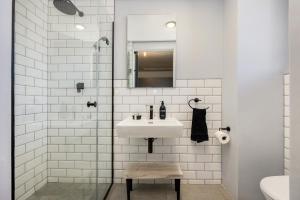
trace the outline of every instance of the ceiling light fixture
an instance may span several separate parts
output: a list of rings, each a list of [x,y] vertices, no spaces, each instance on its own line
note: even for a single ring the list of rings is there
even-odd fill
[[[84,30],[86,28],[82,25],[78,24],[75,26],[76,28],[77,29],[80,31]]]
[[[174,21],[169,21],[165,24],[167,28],[175,28],[176,26],[176,22]]]

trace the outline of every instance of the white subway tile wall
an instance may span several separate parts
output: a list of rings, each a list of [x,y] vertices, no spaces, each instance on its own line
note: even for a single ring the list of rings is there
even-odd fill
[[[48,182],[94,183],[96,179],[96,118],[98,114],[99,136],[98,155],[99,163],[99,182],[109,183],[111,174],[111,106],[112,102],[111,95],[112,51],[111,44],[108,48],[101,42],[102,48],[98,54],[92,45],[102,36],[107,36],[111,41],[114,6],[113,0],[100,1],[96,0],[74,0],[74,3],[86,14],[83,18],[76,16],[68,16],[58,11],[53,5],[52,0],[16,0],[16,9],[16,126],[16,199],[21,200],[25,199]],[[159,139],[154,142],[154,154],[148,154],[146,141],[142,139],[130,139],[115,137],[115,182],[122,182],[122,173],[130,162],[151,162],[155,161],[170,162],[180,162],[184,173],[183,182],[193,184],[221,184],[221,147],[217,140],[213,137],[213,133],[221,126],[222,107],[221,103],[222,83],[221,79],[210,79],[206,80],[176,80],[176,88],[128,89],[126,80],[115,80],[115,124],[134,113],[140,113],[145,117],[149,115],[146,105],[154,104],[157,118],[160,101],[164,100],[167,107],[167,116],[175,117],[182,121],[185,127],[183,137],[172,139]],[[192,115],[192,110],[187,106],[188,99],[198,97],[203,101],[199,103],[199,107],[209,107],[207,121],[210,137],[208,142],[197,144],[190,140],[190,131]],[[98,100],[99,112],[94,108],[86,108],[86,102]],[[85,89],[78,94],[75,85],[79,82],[85,82]],[[76,24],[84,25],[85,30],[80,31],[75,28]],[[98,92],[96,88],[97,78],[99,87]],[[155,181],[161,184],[165,181]]]
[[[284,164],[285,174],[288,175],[289,175],[290,165],[290,75],[284,75]]]
[[[221,127],[222,103],[222,83],[221,79],[209,79],[207,80],[176,80],[176,88],[145,88],[127,89],[127,80],[115,80],[115,125],[122,120],[134,114],[140,113],[144,117],[149,117],[149,105],[154,105],[154,116],[159,118],[159,111],[160,101],[164,100],[167,108],[167,117],[175,117],[181,121],[184,125],[184,134],[181,138],[159,139],[155,140],[154,145],[154,153],[151,154],[147,153],[147,143],[144,139],[124,138],[119,138],[116,132],[115,137],[115,143],[114,147],[115,155],[115,183],[124,182],[123,174],[129,163],[136,162],[179,162],[184,172],[183,183],[194,184],[221,184],[221,146],[213,134],[217,129]],[[192,110],[188,105],[188,99],[199,97],[202,101],[196,106],[200,108],[209,107],[207,115],[207,122],[210,138],[208,142],[198,143],[191,141],[190,137],[192,118]],[[149,181],[151,182],[163,183],[160,181]]]
[[[112,48],[101,42],[101,49],[99,53],[93,46],[101,36],[107,36],[111,42],[112,34],[112,25],[114,10],[114,4],[113,0],[74,0],[73,2],[78,8],[84,12],[84,17],[66,15],[58,11],[49,1],[48,30],[48,145],[48,182],[94,183],[96,180],[96,136],[97,114],[98,116],[98,135],[99,143],[98,147],[99,171],[99,183],[111,183],[111,162],[112,96]],[[87,108],[87,101],[98,101],[99,112],[95,107]],[[85,88],[82,92],[78,93],[76,87],[79,82],[85,83]],[[86,28],[80,31],[75,28],[78,23]],[[98,94],[97,93],[97,84],[99,85]]]
[[[84,106],[88,100],[98,100],[101,112],[98,113],[99,121],[99,138],[100,142],[99,149],[99,172],[100,182],[110,182],[111,144],[110,140],[111,128],[111,78],[112,68],[111,64],[112,58],[111,47],[102,49],[97,58],[91,47],[101,36],[108,36],[111,40],[114,4],[113,0],[97,1],[74,0],[73,2],[85,12],[85,17],[71,16],[65,15],[54,8],[52,0],[16,0],[16,18],[15,67],[16,115],[15,119],[16,125],[15,130],[16,148],[16,199],[21,200],[25,199],[48,182],[95,182],[96,176],[95,170],[96,162],[96,118],[97,114],[95,109],[88,109]],[[86,89],[83,95],[76,92],[75,85],[78,81],[85,82]],[[83,24],[86,29],[81,32],[75,29],[75,24]],[[96,80],[99,74],[99,95],[96,99]]]
[[[47,24],[48,0],[16,0],[16,5],[15,14],[16,18],[15,27],[15,116],[15,193],[17,200],[24,200],[40,188],[47,183]]]

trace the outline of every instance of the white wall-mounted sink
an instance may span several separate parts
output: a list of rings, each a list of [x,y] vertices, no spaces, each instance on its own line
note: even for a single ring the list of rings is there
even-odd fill
[[[143,138],[170,138],[181,137],[183,134],[183,125],[181,122],[174,118],[169,118],[165,120],[153,119],[155,120],[149,120],[145,119],[139,120],[126,119],[122,121],[116,125],[116,130],[120,138],[121,137]]]

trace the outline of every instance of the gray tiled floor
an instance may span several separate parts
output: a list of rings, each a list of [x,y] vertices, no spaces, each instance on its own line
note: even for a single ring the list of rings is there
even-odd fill
[[[55,183],[50,183],[42,188],[29,198],[26,200],[96,200],[95,191],[95,184],[77,184]],[[182,185],[181,192],[181,200],[229,200],[225,193],[224,189],[219,185]],[[131,194],[131,200],[176,200],[176,194],[172,185],[148,185],[134,185],[134,190]],[[124,184],[115,184],[112,188],[110,193],[107,200],[126,200],[126,188]],[[108,184],[100,184],[99,187],[99,200],[101,200],[105,194],[106,190],[109,186]]]
[[[95,200],[96,198],[96,185],[94,184],[82,184],[62,183],[48,183],[48,184],[36,192],[30,197],[26,200]],[[98,195],[99,199],[103,199],[104,196],[109,186],[109,184],[99,184],[98,186],[99,190],[98,191]]]
[[[229,200],[229,199],[221,185],[182,185],[181,192],[181,200]],[[169,185],[139,185],[134,187],[134,191],[131,192],[131,200],[176,200],[176,194],[173,187]],[[126,189],[125,185],[121,184],[115,184],[112,189],[110,194],[107,200],[126,200]]]

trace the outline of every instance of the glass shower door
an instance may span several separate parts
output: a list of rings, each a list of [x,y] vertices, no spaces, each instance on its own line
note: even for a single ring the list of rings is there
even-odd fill
[[[101,176],[98,169],[103,165],[99,157],[99,131],[103,125],[99,121],[99,113],[101,113],[101,103],[99,97],[101,91],[99,87],[99,68],[101,61],[101,45],[105,46],[106,44],[102,44],[100,30],[101,16],[99,8],[101,4],[97,1],[94,2],[81,0],[77,0],[73,2],[83,12],[83,16],[69,16],[62,13],[50,4],[53,9],[50,10],[50,14],[54,16],[50,18],[51,35],[58,34],[58,39],[50,39],[49,44],[51,47],[58,49],[58,66],[54,64],[56,72],[49,71],[51,80],[58,76],[60,89],[61,87],[66,89],[66,97],[59,95],[59,105],[66,103],[66,113],[67,111],[66,127],[58,129],[65,134],[65,141],[68,146],[62,150],[66,155],[66,160],[62,161],[71,165],[62,166],[58,160],[59,167],[65,167],[66,175],[58,176],[58,182],[61,182],[73,189],[68,192],[67,196],[73,199],[103,199],[99,187],[97,187]],[[59,116],[65,117],[64,111],[60,110]],[[57,57],[51,55],[50,63],[54,57],[54,63]],[[52,169],[50,169],[50,179],[52,179]],[[60,56],[65,56],[66,61]],[[54,19],[58,16],[58,21]],[[65,120],[58,118],[61,121]]]
[[[110,37],[108,33],[105,33],[109,36],[102,36],[98,42],[98,51],[94,54],[96,55],[98,83],[98,111],[97,109],[98,117],[98,128],[97,147],[98,157],[97,164],[98,162],[97,170],[98,168],[97,175],[98,179],[97,180],[98,190],[97,192],[99,200],[104,198],[109,190],[112,183],[112,139],[113,116],[112,109],[113,104],[112,89],[112,54],[111,41]]]
[[[58,21],[50,20],[50,26],[51,31],[49,40],[50,52],[58,50],[58,55],[49,55],[48,74],[48,102],[49,106],[48,113],[49,122],[48,133],[48,185],[51,186],[51,184],[60,189],[59,198],[63,197],[67,199],[102,199],[98,195],[97,186],[98,168],[99,164],[98,160],[98,112],[99,104],[98,99],[99,95],[98,84],[98,70],[99,60],[97,59],[98,51],[97,42],[99,38],[99,31],[97,21],[92,21],[93,18],[98,19],[96,14],[89,14],[87,4],[81,4],[80,1],[75,1],[84,14],[82,17],[65,15],[54,9],[53,19],[58,15]],[[51,40],[51,35],[55,35],[59,37]],[[56,148],[58,145],[58,153]]]

